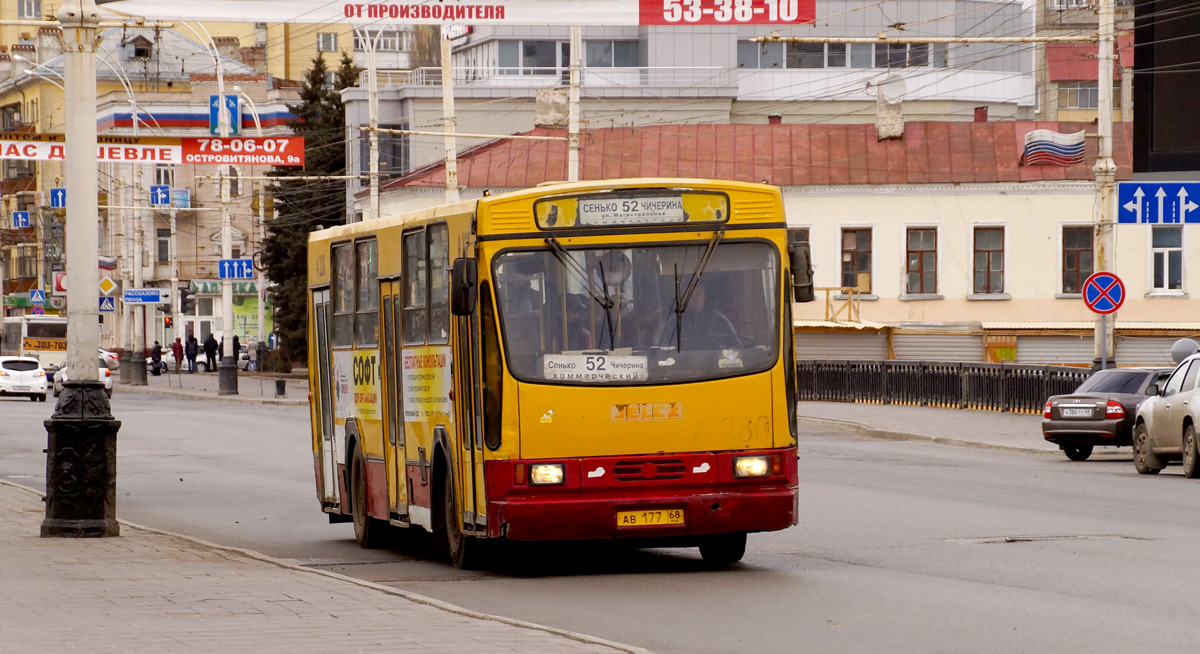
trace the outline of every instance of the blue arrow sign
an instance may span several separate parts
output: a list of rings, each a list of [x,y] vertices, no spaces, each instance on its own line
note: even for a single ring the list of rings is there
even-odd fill
[[[1143,182],[1119,182],[1118,186],[1117,203],[1118,223],[1146,223],[1161,224],[1200,223],[1200,182],[1171,182],[1165,183]]]
[[[229,116],[229,135],[232,136],[239,134],[240,120],[239,104],[237,95],[225,95],[225,106]],[[219,135],[220,131],[219,126],[219,107],[217,95],[210,95],[209,107],[210,111],[210,134],[215,135]]]
[[[162,289],[124,289],[122,296],[122,301],[127,304],[156,304],[167,301],[163,298]]]
[[[29,292],[29,301],[33,304],[44,304],[46,300],[45,295],[45,291],[41,289],[31,289]]]
[[[13,228],[28,228],[30,225],[29,211],[14,211],[12,214],[12,224]]]
[[[111,297],[102,297],[104,296],[98,298],[98,307],[100,312],[115,312],[115,298]]]
[[[254,279],[256,275],[254,268],[252,259],[221,259],[219,262],[219,279]]]
[[[152,185],[150,188],[150,204],[153,206],[166,206],[170,204],[171,194],[169,185]]]
[[[65,208],[66,194],[66,189],[63,187],[50,188],[50,204],[51,208]]]

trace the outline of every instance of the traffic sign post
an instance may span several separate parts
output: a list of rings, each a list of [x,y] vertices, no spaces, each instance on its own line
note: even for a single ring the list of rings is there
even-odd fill
[[[1107,316],[1117,311],[1123,304],[1126,294],[1125,286],[1118,276],[1111,272],[1101,271],[1093,274],[1085,281],[1082,294],[1086,305],[1092,311],[1100,315],[1100,331],[1099,338],[1101,358],[1101,370],[1107,369]]]
[[[46,300],[45,291],[41,289],[31,289],[29,292],[29,300],[31,304],[40,305],[44,304]]]
[[[166,185],[152,185],[150,188],[150,202],[151,206],[170,206],[171,194],[170,187]]]
[[[66,208],[66,187],[55,187],[50,189],[50,204],[51,208]]]
[[[30,219],[28,211],[14,211],[12,214],[12,228],[26,228],[30,227]]]
[[[122,301],[126,304],[158,304],[168,302],[170,298],[169,294],[163,289],[156,289],[124,289],[122,296]]]
[[[98,298],[98,308],[100,312],[115,312],[115,298],[102,296]]]

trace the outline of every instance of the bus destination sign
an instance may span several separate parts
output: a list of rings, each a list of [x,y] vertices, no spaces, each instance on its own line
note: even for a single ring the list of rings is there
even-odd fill
[[[674,192],[656,192],[652,193],[610,194],[548,199],[536,203],[535,211],[539,228],[600,227],[679,224],[689,222],[722,222],[728,219],[728,199],[723,194]]]

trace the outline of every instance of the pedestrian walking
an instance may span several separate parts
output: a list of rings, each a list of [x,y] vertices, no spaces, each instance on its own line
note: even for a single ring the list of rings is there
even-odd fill
[[[235,334],[232,340],[232,355],[234,359],[236,365],[240,360],[241,354],[239,336]]]
[[[179,374],[184,355],[184,348],[180,338],[178,336],[171,345],[172,354],[174,359],[174,370],[176,374]]]
[[[161,375],[163,370],[163,365],[162,358],[163,350],[159,341],[155,340],[151,352],[151,374],[155,376]]]
[[[194,373],[196,369],[196,359],[200,349],[199,344],[196,338],[193,334],[189,334],[187,338],[187,342],[185,346],[185,352],[187,359],[189,373]]]
[[[219,347],[218,343],[210,332],[204,342],[203,347],[206,358],[207,371],[214,372],[217,370],[217,363],[216,359]]]
[[[252,340],[247,343],[247,353],[249,361],[248,368],[249,371],[257,371],[257,344]]]

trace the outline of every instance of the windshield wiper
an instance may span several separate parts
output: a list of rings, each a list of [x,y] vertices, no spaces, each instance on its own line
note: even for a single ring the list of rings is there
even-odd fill
[[[605,320],[610,341],[610,349],[615,347],[615,328],[611,312],[614,303],[605,285],[599,284],[599,292],[596,288],[597,284],[582,265],[573,259],[559,241],[553,237],[547,237],[545,241],[557,259],[564,268],[572,272],[584,282],[585,288],[589,296],[605,310]],[[603,277],[603,268],[600,273]]]
[[[697,268],[694,272],[682,297],[677,299],[675,310],[677,314],[682,314],[686,309],[692,295],[703,274],[712,254],[716,247],[723,237],[723,230],[714,233],[709,242],[706,249],[699,262]]]

